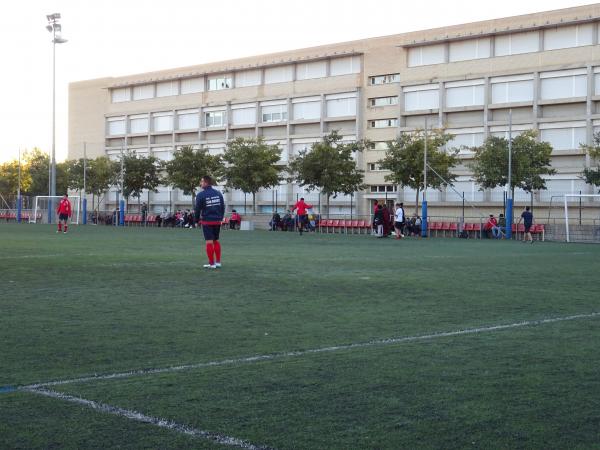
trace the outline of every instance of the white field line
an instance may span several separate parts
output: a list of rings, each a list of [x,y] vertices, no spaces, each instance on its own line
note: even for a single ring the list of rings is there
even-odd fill
[[[207,439],[219,444],[250,450],[268,450],[272,448],[260,445],[256,445],[241,439],[217,433],[194,428],[165,419],[146,415],[139,412],[105,404],[45,389],[28,389],[23,389],[27,392],[73,403],[87,407],[97,411],[125,418],[139,422],[153,425],[162,428],[174,431],[181,434]]]
[[[508,324],[488,326],[445,332],[438,332],[430,334],[382,339],[359,343],[347,344],[303,350],[283,352],[207,362],[159,368],[140,369],[114,373],[51,381],[28,385],[20,388],[32,390],[55,386],[77,383],[95,382],[101,380],[123,379],[138,376],[186,371],[203,368],[251,363],[316,354],[405,343],[431,340],[441,338],[484,333],[574,320],[600,317],[600,312],[587,313],[567,316],[525,321]]]

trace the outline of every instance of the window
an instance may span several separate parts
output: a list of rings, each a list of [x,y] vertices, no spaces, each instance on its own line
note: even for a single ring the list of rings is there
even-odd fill
[[[299,101],[305,99],[294,99],[292,109],[293,107],[293,119],[296,120],[319,119],[321,116],[321,101],[318,97],[311,101]]]
[[[439,88],[437,84],[432,84],[430,85],[424,85],[407,87],[403,88],[405,105],[405,110],[407,111],[426,110],[439,108]]]
[[[177,112],[177,117],[178,121],[177,126],[179,130],[198,129],[200,125],[199,114],[199,109],[192,109],[190,110],[182,110]]]
[[[373,98],[369,99],[369,102],[370,106],[375,107],[380,107],[384,106],[397,105],[398,103],[398,96],[392,96],[388,97],[383,97]]]
[[[167,81],[165,82],[161,82],[156,84],[156,97],[174,96],[178,94],[178,81]]]
[[[539,32],[536,31],[532,32],[516,33],[504,35],[499,35],[495,37],[495,56],[501,56],[521,54],[539,51]]]
[[[251,125],[256,124],[256,109],[255,105],[250,107],[238,108],[232,109],[232,121],[233,125]]]
[[[287,120],[287,104],[279,104],[277,105],[268,105],[262,106],[262,123],[273,122],[278,122]]]
[[[397,187],[394,185],[371,185],[370,188],[370,192],[373,193],[383,193],[387,192],[389,193],[393,193],[397,192]]]
[[[112,136],[117,135],[124,135],[126,132],[126,126],[125,117],[112,117],[107,119],[107,128],[108,134]]]
[[[446,83],[446,107],[462,107],[482,105],[484,104],[484,84],[483,80],[475,80],[467,82],[454,82]]]
[[[540,132],[540,137],[542,141],[549,142],[552,146],[554,150],[569,150],[578,149],[582,143],[586,144],[586,128],[582,127],[573,128],[558,128],[542,129]]]
[[[592,45],[593,25],[591,24],[584,24],[586,25],[565,26],[552,29],[546,29],[544,32],[544,50],[550,50],[589,45]]]
[[[244,71],[236,72],[235,77],[235,87],[244,87],[260,85],[261,83],[261,70],[248,70]]]
[[[190,78],[181,80],[181,94],[186,94],[199,93],[204,91],[204,80],[201,76],[197,78]]]
[[[393,118],[391,119],[382,119],[374,120],[370,121],[370,127],[373,128],[382,128],[397,127],[398,125],[398,120],[397,118]]]
[[[438,44],[434,45],[431,45],[409,48],[408,53],[408,66],[411,67],[435,64],[439,64],[445,62],[445,44]]]
[[[171,112],[166,112],[164,113],[157,113],[153,114],[153,131],[156,132],[173,131],[173,116]]]
[[[294,65],[287,65],[285,66],[281,66],[266,68],[264,74],[264,83],[269,84],[285,82],[289,82],[293,80],[293,75]]]
[[[388,148],[387,142],[371,142],[371,145],[369,146],[369,150],[380,151],[386,151]]]
[[[583,97],[587,96],[587,78],[586,69],[579,69],[581,70],[569,71],[548,72],[540,74],[541,90],[541,99],[555,99],[577,97]]]
[[[324,59],[323,61],[310,62],[304,63],[298,63],[296,66],[296,79],[299,80],[312,79],[317,78],[321,78],[326,76],[327,63]]]
[[[223,76],[212,77],[208,79],[208,90],[211,91],[219,90],[230,89],[232,85],[232,80],[231,76],[227,76],[223,75]]]
[[[531,75],[524,76],[506,77],[491,78],[492,88],[492,103],[496,104],[500,103],[523,102],[529,102],[533,100],[533,80]]]
[[[382,171],[382,170],[379,166],[379,164],[375,163],[368,163],[368,170],[371,171]]]
[[[147,115],[135,115],[129,117],[130,123],[130,133],[135,134],[143,133],[147,133],[149,128],[149,121]]]
[[[111,99],[113,103],[126,102],[131,100],[131,92],[129,87],[113,89],[111,89]]]
[[[205,119],[206,127],[221,127],[225,126],[225,111],[214,111],[205,113]]]
[[[370,84],[373,85],[380,85],[385,84],[396,83],[400,81],[400,76],[397,72],[396,74],[391,74],[374,76],[370,77]]]
[[[454,134],[452,130],[449,131],[449,133],[454,135],[454,138],[447,143],[447,148],[451,150],[458,149],[462,153],[466,153],[471,152],[473,147],[479,147],[483,145],[484,141],[484,133],[480,132],[461,134]]]
[[[336,76],[350,74],[360,73],[360,56],[352,56],[351,57],[335,58],[330,60],[330,76]]]
[[[348,93],[344,94],[326,95],[326,105],[327,117],[335,117],[356,116],[356,98],[354,93]]]
[[[452,42],[449,45],[449,62],[461,61],[485,58],[489,58],[490,54],[491,38],[481,38],[479,39],[471,39],[462,41]]]
[[[133,87],[133,100],[138,100],[149,99],[154,97],[154,84],[146,84],[144,85],[138,85]]]

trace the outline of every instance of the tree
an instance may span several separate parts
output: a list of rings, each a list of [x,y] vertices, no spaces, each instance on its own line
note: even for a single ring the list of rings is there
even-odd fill
[[[16,160],[11,161],[0,164],[0,193],[7,195],[12,194],[17,194],[19,186],[19,162]],[[25,192],[30,188],[31,182],[31,177],[28,171],[21,165],[21,191]]]
[[[124,171],[123,178],[123,196],[127,199],[131,196],[138,198],[138,207],[140,202],[140,198],[143,190],[147,190],[157,192],[156,188],[160,185],[162,181],[161,177],[162,161],[153,156],[138,155],[133,151],[129,151],[123,155],[123,167]]]
[[[247,194],[252,194],[253,202],[253,210],[256,215],[256,206],[255,197],[257,192],[263,188],[270,188],[279,184],[282,179],[281,168],[277,164],[280,159],[281,151],[277,145],[268,145],[260,138],[236,138],[228,143],[222,158],[224,162],[223,177],[226,183],[226,187],[240,190]]]
[[[384,158],[378,161],[379,168],[391,172],[385,176],[385,180],[400,186],[412,188],[416,191],[415,214],[418,214],[419,202],[419,195],[424,187],[424,158],[425,136],[424,130],[418,130],[408,133],[403,133],[396,139],[387,143],[387,148]],[[443,179],[428,170],[427,183],[427,188],[433,188],[439,190],[450,182],[454,181],[457,177],[450,171],[458,164],[457,151],[447,151],[442,148],[454,137],[441,129],[428,130],[427,137],[427,162]]]
[[[593,167],[585,168],[582,174],[581,178],[588,184],[598,187],[600,187],[600,132],[594,134],[594,142],[592,146],[582,145],[581,147],[586,150],[589,155],[591,160],[594,165]]]
[[[77,160],[69,160],[65,161],[65,166],[67,174],[67,183],[68,189],[78,191],[82,191],[84,186],[84,160],[85,159],[81,158]]]
[[[210,155],[207,149],[188,145],[180,148],[174,152],[172,159],[165,164],[166,175],[165,180],[168,185],[178,189],[182,190],[184,194],[192,196],[192,206],[194,206],[196,192],[202,176],[207,175],[216,178],[221,172],[222,164],[219,156],[215,155]]]
[[[36,147],[29,152],[25,152],[24,157],[24,166],[31,177],[31,183],[29,187],[25,192],[31,196],[44,195],[48,195],[49,191],[49,156]]]
[[[333,131],[319,142],[313,144],[310,150],[304,150],[290,163],[289,170],[292,175],[292,179],[302,186],[306,186],[309,191],[317,189],[327,197],[327,211],[329,215],[331,197],[335,198],[340,194],[350,195],[357,191],[364,189],[364,171],[357,168],[354,156],[357,152],[361,152],[369,145],[369,141],[359,141],[347,143],[342,143],[342,138],[337,131]]]
[[[513,199],[515,187],[531,193],[535,190],[546,189],[545,179],[541,176],[557,173],[550,167],[552,147],[548,142],[537,142],[537,133],[533,131],[525,131],[512,139],[512,161],[511,190]],[[475,148],[474,162],[470,165],[475,180],[481,187],[490,189],[508,184],[508,140],[501,137],[490,136],[481,147]]]
[[[112,186],[116,185],[119,179],[120,173],[120,165],[118,162],[110,160],[107,156],[102,156],[87,161],[86,186],[87,191],[93,195],[92,202],[92,209],[95,209],[94,204],[95,198],[98,198],[98,209],[99,207],[102,195]]]

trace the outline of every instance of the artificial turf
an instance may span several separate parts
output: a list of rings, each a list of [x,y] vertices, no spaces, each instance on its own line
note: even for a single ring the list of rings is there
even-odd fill
[[[0,272],[2,276],[0,385],[14,385],[145,368],[162,367],[444,331],[600,311],[600,289],[596,280],[600,267],[600,246],[442,239],[391,241],[372,237],[258,232],[223,232],[224,269],[205,272],[202,234],[196,230],[95,227],[74,227],[68,235],[56,235],[49,226],[0,225]],[[599,317],[494,332],[291,358],[57,387],[64,392],[279,448],[600,448]],[[38,448],[117,447],[130,448],[216,448],[212,444],[65,403],[20,392],[0,395],[0,448]]]

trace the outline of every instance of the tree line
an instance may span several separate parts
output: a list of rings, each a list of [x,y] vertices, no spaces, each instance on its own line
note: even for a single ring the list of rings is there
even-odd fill
[[[201,175],[208,174],[229,189],[235,189],[252,195],[252,203],[255,211],[257,193],[262,189],[273,188],[283,182],[293,182],[311,191],[316,190],[326,197],[328,209],[330,199],[342,194],[349,195],[365,189],[364,171],[357,168],[356,155],[374,146],[368,141],[344,142],[340,134],[334,131],[298,154],[288,165],[281,163],[281,150],[278,145],[268,144],[261,138],[237,138],[228,142],[222,155],[212,155],[206,147],[187,145],[175,150],[170,160],[164,161],[150,155],[137,154],[133,151],[123,152],[122,159],[112,160],[106,156],[85,160],[70,160],[57,164],[57,193],[83,190],[92,195],[93,208],[98,207],[107,191],[116,185],[126,199],[137,198],[139,204],[143,190],[156,192],[160,185],[182,190],[184,194],[195,196]],[[426,140],[428,165],[427,188],[440,190],[456,180],[455,168],[460,164],[459,149],[448,150],[447,146],[454,136],[441,129],[403,133],[388,143],[384,156],[376,164],[386,173],[384,180],[400,187],[408,187],[416,191],[415,203],[418,212],[419,195],[424,187],[424,157]],[[527,192],[546,189],[545,177],[556,173],[550,164],[552,149],[550,143],[538,141],[535,131],[525,131],[512,139],[512,167],[511,190],[521,189]],[[479,147],[469,148],[475,153],[472,162],[467,165],[481,189],[507,186],[509,142],[507,138],[491,136]],[[25,153],[21,168],[21,191],[24,196],[48,195],[49,157],[38,149]],[[591,185],[600,186],[600,134],[596,134],[592,146],[583,146],[589,154],[593,164],[582,172],[581,178]],[[18,161],[10,161],[0,165],[0,193],[15,194],[18,187]]]

